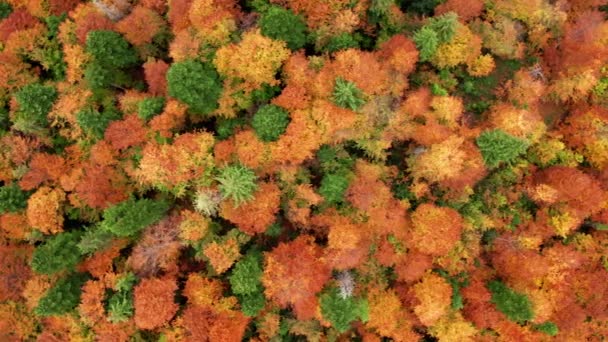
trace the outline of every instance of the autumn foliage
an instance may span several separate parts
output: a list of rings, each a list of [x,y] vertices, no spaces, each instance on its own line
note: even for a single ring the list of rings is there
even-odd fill
[[[0,341],[406,341],[605,341],[608,335],[608,7],[601,0],[423,0],[419,1],[347,0],[0,0]]]

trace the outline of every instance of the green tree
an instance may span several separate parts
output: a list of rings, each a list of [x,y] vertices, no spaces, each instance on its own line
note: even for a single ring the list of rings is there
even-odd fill
[[[253,199],[253,193],[257,190],[258,186],[256,182],[256,176],[253,170],[241,165],[238,164],[234,165],[230,165],[220,169],[219,174],[216,179],[219,183],[219,189],[224,198],[231,198],[236,206]]]
[[[14,96],[18,104],[18,109],[15,114],[14,125],[17,129],[26,133],[35,133],[39,132],[48,126],[47,115],[52,108],[54,103],[57,98],[58,94],[56,90],[53,86],[47,86],[37,83],[33,83],[25,86],[16,92]]]
[[[167,73],[168,89],[170,95],[188,105],[191,111],[196,114],[209,114],[218,108],[218,100],[222,91],[222,87],[219,75],[215,69],[211,64],[203,63],[197,61],[190,60],[186,61],[173,63]]]
[[[81,273],[75,273],[61,279],[51,288],[46,292],[45,296],[41,298],[37,306],[34,311],[36,315],[43,317],[57,315],[61,315],[71,311],[80,303],[81,288],[88,279],[88,275]]]
[[[164,97],[149,97],[139,102],[138,107],[138,116],[142,119],[146,121],[150,120],[150,119],[159,114],[163,111],[165,105],[165,101]]]
[[[138,61],[137,53],[136,52],[122,35],[117,32],[109,30],[93,30],[87,35],[86,44],[86,51],[92,55],[99,64],[106,67],[119,68],[124,68],[134,66]]]
[[[368,314],[369,310],[367,301],[363,299],[358,299],[354,297],[345,297],[340,294],[337,288],[333,288],[320,296],[320,305],[323,318],[332,323],[333,327],[337,329],[341,333],[343,333],[350,329],[352,322],[358,320],[365,322],[368,320]]]
[[[289,123],[289,113],[284,109],[275,105],[269,104],[261,107],[258,110],[254,115],[252,121],[252,126],[258,136],[261,140],[266,142],[275,141],[279,138],[279,136],[285,132],[285,130]]]
[[[131,198],[106,209],[103,214],[103,220],[100,227],[110,232],[119,237],[132,237],[148,226],[155,223],[164,217],[170,206],[168,202],[164,201],[156,201],[149,199],[143,199],[137,200]]]
[[[3,214],[7,212],[16,212],[24,209],[27,207],[28,193],[21,190],[21,188],[17,184],[14,183],[0,187],[0,214]]]
[[[507,316],[512,321],[520,323],[533,319],[534,315],[532,310],[532,306],[527,296],[518,293],[514,291],[501,282],[495,280],[488,283],[487,287],[492,294],[491,302],[495,304],[497,309]]]
[[[266,11],[262,13],[259,23],[261,29],[261,33],[266,36],[273,39],[285,41],[291,50],[297,50],[303,47],[306,42],[306,25],[304,19],[291,11],[278,6],[270,6]]]
[[[354,111],[360,108],[365,103],[364,96],[363,92],[352,82],[346,80],[340,77],[338,77],[335,82],[335,85],[333,93],[333,102],[340,107],[349,109]]]
[[[485,163],[488,167],[493,168],[497,167],[502,163],[511,163],[519,156],[525,153],[529,145],[526,141],[512,136],[499,129],[489,131],[485,131],[475,140],[482,154]]]
[[[339,203],[343,201],[345,193],[348,188],[349,184],[349,180],[346,173],[341,172],[339,173],[333,173],[325,174],[322,179],[319,189],[319,192],[329,204],[335,204]]]
[[[34,271],[41,274],[53,274],[61,271],[73,269],[81,260],[82,256],[78,247],[82,234],[80,231],[73,231],[69,232],[63,232],[49,238],[47,241],[36,248],[33,254],[31,262],[31,266]]]

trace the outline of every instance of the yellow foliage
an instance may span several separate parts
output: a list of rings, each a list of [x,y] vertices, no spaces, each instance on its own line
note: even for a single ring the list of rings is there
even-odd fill
[[[478,331],[474,326],[474,325],[464,319],[460,313],[458,313],[449,316],[447,315],[438,320],[434,326],[430,328],[430,331],[433,336],[437,337],[440,342],[465,342],[474,341],[474,337]]]
[[[433,273],[427,273],[423,278],[421,282],[413,286],[416,298],[419,300],[420,304],[414,307],[414,311],[420,320],[424,325],[431,326],[436,322],[449,311],[451,303],[452,287],[441,277]]]
[[[217,50],[216,56],[214,60],[214,64],[220,73],[231,78],[244,79],[247,85],[252,89],[258,88],[264,83],[272,85],[278,84],[278,80],[275,79],[275,74],[282,64],[290,56],[290,50],[286,47],[286,43],[282,41],[276,41],[262,35],[259,30],[244,33],[242,40],[237,44],[232,44],[224,46]]]
[[[463,112],[464,108],[463,103],[461,98],[452,96],[435,96],[431,101],[431,106],[434,110],[433,113],[439,122],[440,123],[453,129],[458,126],[458,122]]]
[[[415,178],[424,178],[429,181],[434,182],[440,182],[450,178],[454,178],[460,174],[466,158],[466,152],[460,148],[464,142],[464,138],[453,135],[441,143],[433,145],[415,159],[415,163],[411,168],[411,172]]]
[[[480,37],[474,34],[467,26],[460,24],[457,28],[455,35],[450,41],[439,46],[435,54],[431,60],[432,63],[441,69],[455,66],[462,63],[467,63],[476,59],[481,53],[481,46],[482,42]]]
[[[60,189],[54,189],[45,186],[41,187],[28,199],[27,212],[28,223],[33,227],[45,234],[55,234],[63,231],[63,224],[64,220],[62,210],[62,205],[66,198],[65,193]]]
[[[486,54],[478,57],[467,65],[467,71],[473,76],[487,76],[493,71],[495,67],[495,63],[493,58],[491,54]]]

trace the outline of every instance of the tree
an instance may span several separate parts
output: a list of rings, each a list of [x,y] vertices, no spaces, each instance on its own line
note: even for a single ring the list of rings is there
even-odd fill
[[[174,301],[175,292],[178,288],[176,280],[170,277],[152,278],[143,279],[134,287],[134,304],[135,310],[134,319],[136,326],[140,329],[152,330],[162,326],[171,320],[178,310],[179,306]]]
[[[246,202],[251,201],[254,197],[254,192],[258,189],[258,185],[256,183],[256,175],[252,170],[239,164],[225,166],[221,169],[216,179],[219,183],[218,187],[224,198],[231,199],[235,207],[237,207]]]
[[[280,208],[280,204],[281,192],[278,186],[273,183],[261,183],[251,195],[251,200],[241,204],[237,205],[235,200],[228,200],[223,202],[221,206],[221,216],[233,223],[237,225],[240,230],[249,235],[259,234],[267,230],[270,225],[276,221],[276,215]]]
[[[164,97],[148,97],[141,101],[138,105],[138,115],[143,121],[148,121],[158,114],[162,113],[165,105],[165,101]]]
[[[18,185],[14,183],[0,187],[0,215],[8,212],[16,212],[26,208],[29,194],[20,189]]]
[[[412,241],[416,249],[424,253],[436,256],[440,256],[448,253],[456,244],[460,239],[463,227],[463,223],[462,218],[458,212],[453,209],[445,207],[439,207],[434,204],[424,203],[417,207],[412,216],[413,231],[412,232]]]
[[[499,129],[489,131],[484,131],[476,140],[478,146],[483,156],[485,164],[490,168],[495,168],[504,163],[511,163],[520,155],[526,152],[529,145],[526,141],[514,137]]]
[[[491,291],[492,295],[491,301],[496,305],[497,309],[506,315],[511,320],[518,323],[524,323],[533,319],[534,315],[532,310],[532,306],[528,299],[525,295],[515,292],[500,281],[494,280],[487,283],[487,288]]]
[[[358,87],[352,82],[347,81],[340,77],[336,79],[332,99],[335,104],[343,108],[346,108],[354,111],[359,109],[365,102],[364,95]]]
[[[301,235],[289,243],[281,243],[272,251],[265,253],[264,271],[262,282],[265,287],[265,295],[274,301],[281,307],[285,308],[291,304],[298,319],[303,320],[313,318],[318,304],[316,295],[330,278],[330,270],[321,257],[322,252],[320,247],[315,244],[311,236]]]
[[[42,297],[34,311],[39,316],[43,317],[66,314],[77,307],[80,301],[81,292],[81,288],[89,278],[86,275],[81,273],[74,273],[61,279],[50,289],[45,293],[44,297]]]
[[[44,186],[38,189],[28,200],[27,214],[28,222],[32,227],[34,227],[44,234],[55,234],[63,231],[63,223],[64,221],[62,205],[66,198],[65,193],[60,189],[54,189]]]
[[[259,22],[262,34],[273,39],[287,41],[287,46],[292,50],[297,50],[303,47],[306,42],[306,31],[307,29],[304,21],[301,16],[296,15],[291,11],[278,6],[270,6],[267,10],[263,12]]]
[[[419,304],[414,307],[414,311],[422,323],[427,326],[433,326],[440,318],[448,313],[451,307],[452,287],[440,276],[433,273],[428,273],[422,278],[421,282],[414,285],[413,290]]]
[[[79,231],[73,231],[60,233],[51,237],[35,249],[32,257],[31,264],[32,270],[40,274],[45,274],[49,275],[57,273],[61,271],[73,269],[82,259],[78,244],[83,234]]]
[[[114,234],[119,237],[132,237],[148,226],[158,221],[164,216],[170,205],[165,201],[156,201],[148,199],[142,199],[138,200],[131,198],[127,200],[106,209],[103,213],[103,220],[101,224],[101,228]]]
[[[48,126],[47,115],[50,111],[58,95],[56,89],[52,86],[47,86],[37,83],[32,83],[23,87],[14,94],[18,107],[15,113],[13,121],[16,128],[26,133],[39,133]]]
[[[320,305],[323,318],[331,322],[332,326],[338,330],[338,332],[343,333],[350,329],[352,322],[358,320],[365,322],[368,320],[369,310],[367,301],[364,299],[359,299],[351,296],[347,297],[341,296],[337,288],[332,288],[320,296]]]
[[[268,142],[277,140],[279,136],[285,132],[285,130],[289,123],[289,112],[278,106],[269,104],[261,107],[258,110],[254,115],[252,121],[252,126],[259,138],[263,141]]]
[[[177,263],[182,246],[178,239],[179,227],[181,220],[180,216],[174,215],[163,219],[155,224],[148,227],[143,231],[141,238],[133,248],[128,264],[139,277],[152,277],[163,271],[168,274],[177,271]]]
[[[116,26],[117,30],[123,34],[128,42],[136,46],[140,46],[144,44],[151,43],[155,35],[156,35],[165,27],[165,23],[162,17],[157,12],[142,6],[136,6],[131,12],[131,13],[119,22]]]
[[[194,114],[205,115],[209,114],[218,108],[218,102],[222,89],[218,74],[214,68],[209,64],[191,60],[180,62],[172,63],[167,73],[167,83],[169,95],[179,100],[188,105],[190,109]]]
[[[136,52],[132,48],[122,35],[117,32],[108,30],[98,30],[89,32],[86,41],[86,51],[94,57],[96,62],[102,66],[121,69],[122,68],[130,67],[136,64],[138,60]]]

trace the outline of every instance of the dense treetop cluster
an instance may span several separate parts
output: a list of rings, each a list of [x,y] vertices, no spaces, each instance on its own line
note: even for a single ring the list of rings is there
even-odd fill
[[[605,341],[608,335],[608,6],[600,0],[0,0],[0,341],[518,341]]]

